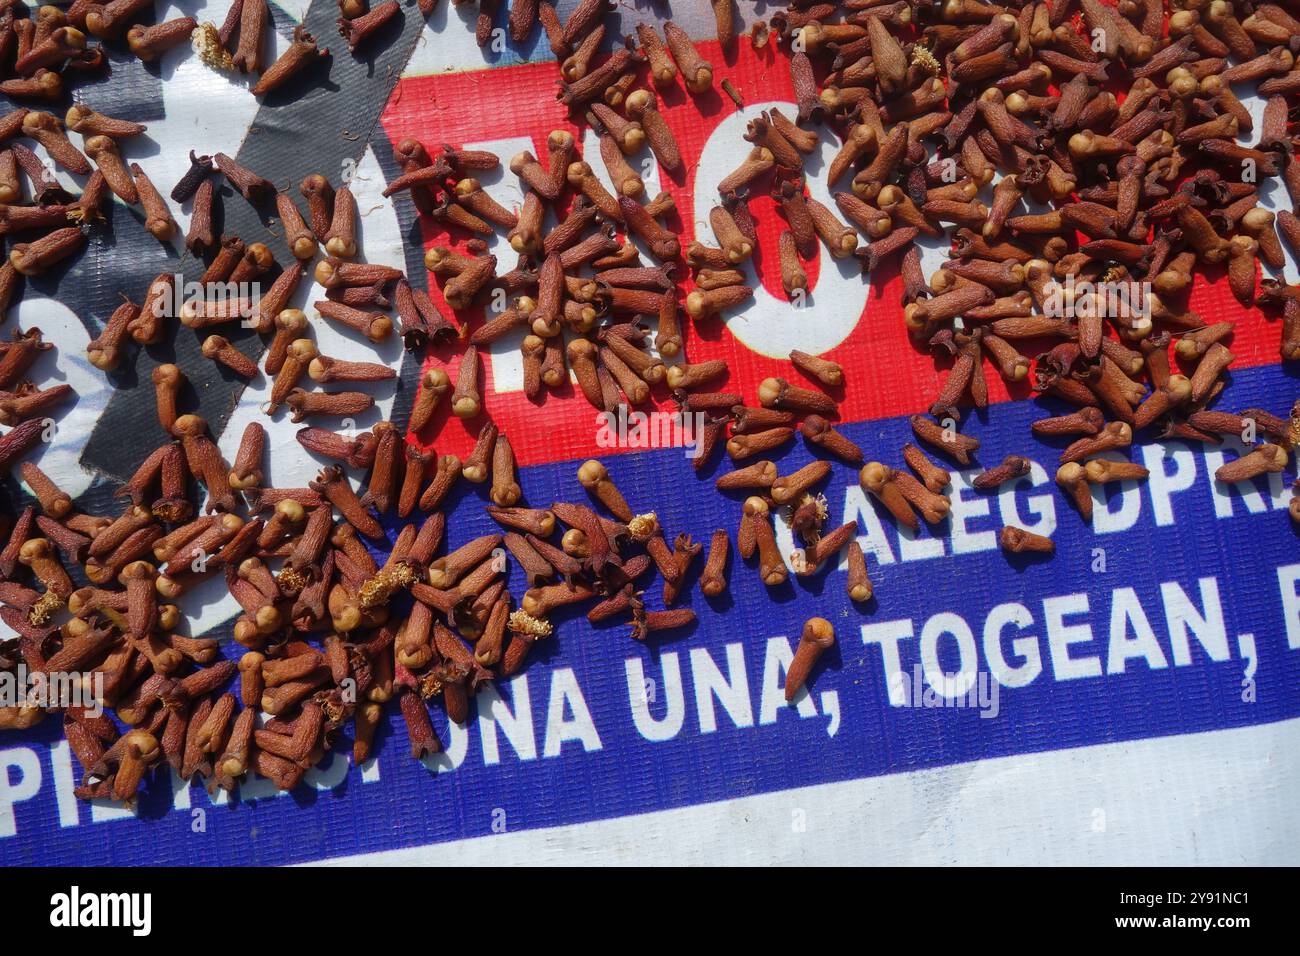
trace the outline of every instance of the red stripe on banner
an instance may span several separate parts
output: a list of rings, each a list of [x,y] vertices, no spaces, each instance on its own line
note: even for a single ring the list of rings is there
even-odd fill
[[[432,150],[439,145],[528,137],[538,158],[544,161],[546,137],[556,128],[580,133],[556,98],[558,64],[547,62],[402,79],[380,119],[391,141],[414,135]],[[835,397],[847,422],[922,412],[931,403],[951,363],[934,357],[908,338],[902,321],[901,284],[895,265],[880,268],[853,333],[825,355],[844,366],[849,387]],[[484,361],[486,413],[513,435],[544,431],[544,439],[517,443],[519,463],[526,465],[615,452],[595,444],[595,410],[571,388],[545,394],[545,416],[520,392],[493,392],[491,361]],[[662,186],[674,194],[683,247],[695,237],[694,170],[712,132],[735,108],[718,88],[696,99],[679,87],[655,93],[683,154],[683,169],[677,181],[661,170]],[[1258,308],[1244,309],[1232,296],[1220,270],[1209,283],[1199,272],[1190,305],[1207,323],[1229,320],[1239,325],[1231,345],[1237,368],[1277,362],[1281,322],[1265,318]],[[692,324],[682,315],[690,361],[724,359],[732,375],[720,389],[738,392],[755,405],[757,385],[767,376],[782,376],[801,384],[802,376],[786,361],[756,353],[729,331],[721,319]],[[772,44],[755,52],[747,41],[738,44],[734,62],[728,63],[715,41],[702,41],[697,46],[715,66],[715,83],[729,78],[748,103],[794,100],[786,56]],[[754,263],[765,289],[783,299],[775,248],[785,223],[771,197],[756,194],[750,201],[763,251]],[[438,451],[462,455],[470,449],[481,422],[447,422],[445,404],[420,438],[437,437]],[[985,363],[991,402],[1026,398],[1031,394],[1026,382],[1008,388],[991,365]],[[426,249],[437,244],[460,246],[467,237],[449,234],[426,216],[421,224]],[[454,381],[460,349],[432,353],[428,363],[447,368]],[[674,408],[666,389],[659,386],[646,410]],[[802,311],[790,308],[790,322],[816,321],[817,307]],[[820,260],[807,263],[814,301]],[[738,165],[751,144],[738,139],[733,148]],[[456,316],[459,321],[481,322],[481,309]],[[435,301],[451,314],[436,288],[430,288]],[[513,269],[513,258],[506,255],[498,268]],[[1037,351],[1030,342],[1019,345],[1032,358]],[[728,317],[744,323],[743,308]],[[715,244],[707,230],[700,240]]]

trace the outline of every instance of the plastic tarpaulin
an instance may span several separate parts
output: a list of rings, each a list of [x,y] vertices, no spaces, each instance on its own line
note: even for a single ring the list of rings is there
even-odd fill
[[[990,496],[971,490],[977,468],[955,470],[949,520],[906,534],[858,486],[856,470],[836,462],[826,493],[831,525],[856,520],[877,596],[862,608],[847,600],[842,565],[770,590],[734,556],[730,589],[716,600],[691,591],[697,626],[643,646],[621,626],[590,626],[580,612],[559,613],[555,638],[537,645],[523,674],[479,695],[463,727],[432,709],[445,754],[419,763],[408,757],[400,716],[392,706],[367,765],[351,767],[347,739],[289,795],[254,779],[232,800],[158,776],[133,812],[74,800],[74,764],[53,719],[28,732],[0,734],[0,859],[7,863],[275,863],[352,860],[980,862],[1296,862],[1300,833],[1283,800],[1300,782],[1300,553],[1287,511],[1293,471],[1229,488],[1212,475],[1237,449],[1170,441],[1135,444],[1131,453],[1153,476],[1096,490],[1094,521],[1086,525],[1053,484],[1059,448],[1029,438],[1028,423],[1063,407],[989,377],[993,404],[961,427],[981,439],[984,465],[1013,452],[1034,458],[1032,474]],[[97,109],[149,123],[149,133],[125,151],[162,185],[180,178],[188,152],[228,151],[283,188],[312,170],[350,178],[358,197],[364,258],[397,266],[423,285],[422,251],[448,237],[403,199],[381,199],[400,137],[541,156],[551,129],[575,129],[554,95],[558,70],[539,31],[522,51],[500,38],[485,52],[473,43],[473,7],[441,4],[425,25],[413,3],[374,60],[355,59],[337,42],[329,79],[296,98],[259,105],[240,81],[211,72],[183,49],[150,68],[115,58],[112,81],[83,90]],[[84,361],[84,347],[125,293],[137,295],[158,272],[201,268],[145,234],[138,216],[116,204],[111,227],[65,274],[31,283],[10,324],[41,329],[60,347],[47,377],[71,381],[80,396],[39,463],[76,496],[96,504],[160,441],[147,374],[162,360],[193,369],[191,403],[214,424],[227,457],[267,396],[264,377],[246,386],[197,357],[198,338],[186,329],[107,378]],[[946,372],[905,336],[896,271],[862,279],[856,262],[819,257],[810,271],[810,294],[797,309],[783,295],[773,253],[782,222],[769,196],[752,197],[761,242],[748,306],[688,330],[690,360],[725,359],[732,389],[752,402],[764,376],[789,373],[791,348],[823,355],[844,365],[843,431],[875,458],[895,463],[912,413],[925,409]],[[655,510],[668,536],[736,528],[741,499],[712,489],[722,460],[696,473],[681,448],[604,448],[590,406],[572,389],[535,404],[524,397],[517,337],[494,343],[485,361],[487,414],[512,438],[526,501],[536,506],[580,496],[576,463],[600,454],[637,510]],[[743,113],[721,94],[664,93],[660,106],[687,160],[674,180],[643,155],[647,193],[673,192],[684,241],[704,236],[717,182],[741,160],[746,119],[793,99],[784,52],[741,43],[730,61],[707,39],[700,50],[745,97]],[[1234,368],[1219,407],[1288,410],[1296,394],[1295,369],[1276,365],[1279,325],[1237,305],[1223,280],[1197,287],[1191,305],[1206,318],[1236,320]],[[804,620],[815,613],[833,622],[838,638],[806,692],[786,706],[780,687]],[[406,415],[424,362],[455,364],[452,352],[407,356],[392,342],[379,355],[402,370],[352,428]],[[284,413],[269,423],[269,483],[299,487],[321,466],[299,448]],[[185,597],[194,632],[227,636],[237,605],[218,581]],[[461,485],[448,502],[450,548],[496,528],[481,508],[485,487]],[[1010,560],[996,546],[1005,523],[1052,535],[1058,550],[1051,562]],[[309,7],[273,7],[280,49],[297,21],[331,37],[336,5],[320,0]],[[439,416],[417,440],[462,456],[479,423]],[[236,195],[225,196],[227,231],[275,245],[275,230]],[[321,352],[368,359],[372,346],[315,320]],[[826,132],[807,169],[811,194],[829,203],[823,172],[838,143]],[[221,23],[224,3],[159,6],[159,19],[185,13]],[[504,164],[483,186],[507,206],[522,196]],[[703,4],[674,14],[698,38],[713,32]],[[785,473],[813,458],[800,441],[779,460]],[[927,274],[945,257],[937,242],[924,253]],[[666,4],[622,11],[623,27]],[[1266,186],[1265,205],[1286,201],[1281,187]],[[523,572],[510,569],[511,592],[523,593]],[[776,523],[783,551],[794,547],[788,528]],[[320,297],[305,281],[294,304]],[[501,235],[491,250],[514,262]]]

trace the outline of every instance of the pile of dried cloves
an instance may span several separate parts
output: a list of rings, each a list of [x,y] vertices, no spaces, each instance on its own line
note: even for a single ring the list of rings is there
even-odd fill
[[[521,334],[525,392],[538,401],[573,378],[591,406],[611,413],[670,393],[682,411],[704,415],[698,468],[724,447],[737,466],[715,479],[721,491],[745,490],[734,545],[769,587],[824,569],[843,552],[849,598],[865,603],[874,593],[854,523],[828,529],[820,487],[836,459],[860,467],[860,483],[902,527],[944,521],[951,475],[919,447],[969,468],[980,443],[958,431],[963,406],[988,404],[985,358],[1001,376],[1079,408],[1033,423],[1038,437],[1069,437],[1056,482],[1087,519],[1095,486],[1146,477],[1142,466],[1099,456],[1128,447],[1140,433],[1206,442],[1246,435],[1254,448],[1218,470],[1224,483],[1284,470],[1300,434],[1300,411],[1213,410],[1231,361],[1232,322],[1205,323],[1187,305],[1197,268],[1222,269],[1236,298],[1282,314],[1281,359],[1300,358],[1300,286],[1256,275],[1256,257],[1280,271],[1283,240],[1300,252],[1300,219],[1258,205],[1260,183],[1280,174],[1294,204],[1300,188],[1290,129],[1300,22],[1281,4],[1075,0],[1002,6],[973,0],[797,2],[750,29],[748,43],[784,47],[798,103],[793,116],[770,109],[747,125],[748,156],[722,183],[709,219],[717,244],[683,243],[672,227],[673,195],[647,196],[636,157],[648,149],[671,175],[684,161],[655,93],[680,83],[695,96],[712,90],[718,71],[674,23],[646,24],[604,55],[607,0],[584,0],[563,23],[551,4],[517,0],[507,15],[516,42],[541,24],[559,64],[559,99],[599,140],[600,177],[565,128],[547,138],[545,161],[525,151],[508,162],[525,195],[519,209],[502,208],[477,178],[501,164],[496,154],[401,139],[394,152],[402,173],[386,188],[455,240],[425,253],[443,303],[393,268],[359,261],[353,193],[313,173],[299,187],[308,209],[226,155],[196,157],[170,198],[195,203],[185,247],[208,261],[205,284],[274,279],[258,302],[188,302],[174,314],[168,275],[110,316],[88,357],[104,371],[182,325],[203,331],[203,355],[251,378],[259,366],[213,328],[247,318],[269,339],[262,367],[273,380],[266,413],[287,405],[295,422],[358,415],[374,401],[367,392],[308,387],[394,377],[388,365],[321,355],[304,312],[287,306],[308,266],[326,293],[313,310],[376,343],[398,333],[408,349],[459,351],[455,381],[439,366],[424,371],[408,423],[383,422],[357,437],[311,423],[297,435],[305,449],[332,461],[307,488],[271,488],[263,480],[266,431],[254,422],[228,465],[199,418],[180,409],[184,370],[164,364],[152,376],[160,425],[173,440],[151,453],[119,493],[129,502],[118,516],[87,516],[31,461],[19,469],[36,502],[5,521],[12,534],[0,557],[0,616],[20,637],[0,645],[0,668],[98,677],[118,721],[65,707],[64,732],[85,774],[79,795],[131,800],[154,763],[229,790],[250,770],[290,789],[352,721],[355,761],[367,759],[384,704],[396,697],[416,758],[440,751],[426,702],[437,696],[456,722],[483,683],[519,672],[559,606],[591,601],[590,622],[625,621],[635,639],[692,624],[694,613],[677,605],[694,578],[708,597],[726,591],[732,534],[717,528],[706,549],[683,532],[670,543],[653,511],[634,509],[598,460],[576,472],[589,500],[525,506],[509,437],[486,419],[466,460],[425,449],[439,403],[467,422],[484,415],[479,348]],[[908,332],[952,367],[896,468],[868,456],[833,425],[844,369],[819,355],[790,353],[801,382],[764,379],[753,403],[727,390],[724,361],[688,362],[687,326],[744,308],[758,233],[747,199],[765,187],[787,221],[776,251],[786,294],[800,295],[819,244],[882,279],[899,270]],[[15,245],[0,275],[0,303],[8,307],[19,279],[80,250],[108,191],[146,210],[148,230],[164,242],[176,231],[165,203],[138,167],[124,168],[114,143],[141,129],[74,105],[65,124],[82,134],[95,171],[51,114],[18,109],[0,121],[0,144],[25,135],[88,183],[79,201],[62,195],[31,151],[15,142],[0,151],[2,231],[40,236]],[[2,12],[0,93],[59,98],[63,73],[89,65],[82,30],[112,36],[149,3],[78,4],[23,20],[12,2]],[[41,390],[23,376],[45,344],[34,330],[5,345],[0,360],[0,463],[7,471],[40,441],[48,412],[71,393],[65,385]],[[291,263],[281,269],[268,245],[213,233],[216,175],[252,202],[274,199]],[[218,574],[244,609],[233,630],[244,656],[224,659],[218,641],[181,636],[185,591]],[[447,496],[459,480],[485,484],[500,531],[441,555]],[[205,59],[257,73],[263,0],[243,0],[202,48]],[[835,635],[825,619],[807,622],[785,688],[794,697]],[[820,148],[820,125],[843,143],[825,170],[835,211],[806,194],[804,157]],[[398,10],[341,0],[341,31],[353,49]],[[260,75],[259,96],[319,55],[301,30],[287,54]],[[130,49],[155,53],[197,25],[179,21],[127,32]],[[926,280],[916,239],[954,229],[950,262]],[[1013,454],[974,478],[975,489],[990,492],[1029,473],[1029,458]],[[826,456],[783,476],[773,460],[797,433]],[[1051,553],[1052,540],[1009,526],[1000,539],[1007,551]],[[731,0],[712,0],[723,52],[739,42]],[[478,325],[452,316],[502,291],[509,304]],[[1254,144],[1255,122],[1232,88],[1250,82],[1268,99]],[[484,240],[503,229],[519,261],[502,271]],[[0,727],[31,726],[44,708],[0,708]],[[486,45],[502,9],[482,0],[475,35]],[[787,520],[804,547],[782,556],[772,522]],[[530,587],[517,602],[505,585],[508,559],[522,567]],[[644,577],[663,577],[661,600],[647,599]],[[1116,309],[1108,289],[1138,289]],[[34,203],[19,206],[22,169]],[[379,516],[397,517],[391,547]]]

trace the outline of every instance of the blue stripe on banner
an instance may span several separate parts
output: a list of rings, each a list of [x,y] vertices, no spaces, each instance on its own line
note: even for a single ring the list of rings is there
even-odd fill
[[[1044,409],[1021,401],[996,407],[962,428],[986,442],[979,458],[990,465],[1012,452],[1031,453],[1042,467],[1041,484],[989,497],[965,490],[941,535],[902,542],[884,512],[861,498],[853,469],[837,465],[827,493],[832,525],[862,509],[864,543],[880,549],[868,560],[878,599],[861,610],[849,604],[839,568],[768,593],[752,568],[733,564],[729,596],[711,603],[693,591],[697,628],[643,647],[628,639],[624,625],[593,628],[576,611],[560,617],[555,638],[537,645],[523,675],[501,686],[499,699],[482,695],[467,728],[449,728],[438,706],[433,721],[449,753],[427,767],[411,760],[395,706],[379,738],[377,763],[363,772],[337,753],[308,777],[319,785],[282,796],[247,788],[241,803],[214,806],[198,787],[174,796],[157,780],[132,820],[72,800],[72,765],[52,719],[33,736],[0,738],[0,857],[6,864],[284,863],[626,815],[820,783],[1053,749],[1267,723],[1300,715],[1300,574],[1296,529],[1285,513],[1290,474],[1242,492],[1214,488],[1217,450],[1176,443],[1133,448],[1132,458],[1152,466],[1152,480],[1097,503],[1100,531],[1087,529],[1053,484],[1055,452],[1029,437],[1027,427]],[[715,526],[734,530],[740,506],[695,476],[680,449],[611,458],[611,469],[636,508],[656,506],[669,538],[684,529],[705,543]],[[783,670],[805,619],[816,613],[834,622],[838,639],[796,707],[782,707]],[[1219,408],[1289,405],[1295,378],[1277,366],[1236,372]],[[1011,562],[996,547],[996,532],[1007,519],[1032,529],[1042,514],[1054,515],[1057,555],[1049,562]],[[870,455],[894,463],[910,433],[905,418],[845,426]],[[527,469],[522,480],[533,505],[580,494],[571,463]],[[453,546],[492,528],[479,507],[468,501],[449,528]],[[963,678],[974,680],[974,707],[939,707],[931,685]],[[787,472],[810,458],[798,444],[781,461]],[[510,585],[517,596],[525,587],[516,568]],[[886,676],[894,651],[901,679]]]

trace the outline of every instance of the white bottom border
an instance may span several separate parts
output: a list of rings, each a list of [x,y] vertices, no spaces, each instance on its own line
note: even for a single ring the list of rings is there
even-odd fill
[[[1300,718],[1268,725],[1017,756],[791,790],[621,818],[316,861],[316,865],[838,865],[1294,865],[1300,862],[1300,818],[1292,811],[1300,785]]]

